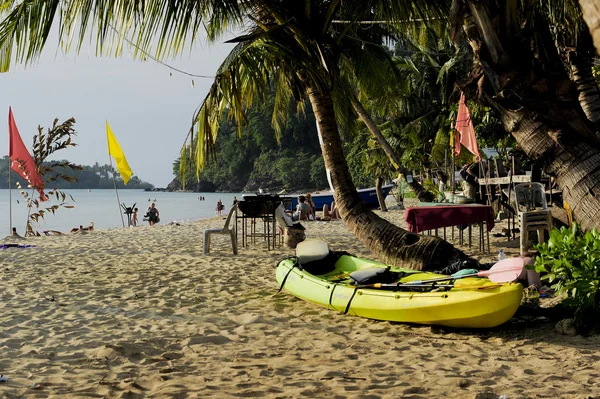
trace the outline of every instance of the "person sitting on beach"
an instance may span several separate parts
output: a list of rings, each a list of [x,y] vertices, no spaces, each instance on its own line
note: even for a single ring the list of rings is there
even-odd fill
[[[298,198],[298,204],[292,218],[294,221],[303,220],[308,220],[308,206],[305,202],[306,198],[302,195],[301,194]]]
[[[155,204],[153,201],[147,211],[146,216],[150,226],[152,226],[157,223],[159,222],[159,212],[157,208],[156,209]]]
[[[308,192],[305,197],[305,202],[308,206],[308,220],[316,220],[316,207],[312,199],[312,195]]]
[[[327,204],[324,204],[323,209],[323,216],[320,220],[325,220],[341,219],[341,217],[337,208],[334,200],[331,204],[331,208],[328,207]]]

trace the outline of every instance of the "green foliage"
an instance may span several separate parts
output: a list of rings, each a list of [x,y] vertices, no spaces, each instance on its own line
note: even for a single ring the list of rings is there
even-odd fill
[[[377,142],[366,130],[364,130],[355,136],[353,140],[345,145],[346,157],[353,182],[360,188],[373,187],[375,183],[376,178],[380,177],[386,179],[390,179],[395,170],[390,160],[386,155]]]
[[[439,190],[439,187],[429,178],[427,178],[423,183],[423,187],[428,191],[433,193],[434,194],[436,199],[443,201],[446,199],[445,194]]]
[[[59,119],[55,119],[52,128],[49,128],[45,135],[42,126],[38,126],[38,135],[34,136],[33,145],[33,158],[37,171],[44,181],[77,181],[74,177],[66,173],[62,173],[57,169],[82,170],[81,166],[65,161],[47,161],[47,158],[57,151],[77,145],[72,141],[72,137],[76,134],[73,128],[75,122],[75,118],[71,118],[61,124],[57,124]],[[26,235],[33,234],[33,224],[44,218],[46,214],[50,213],[54,214],[60,208],[71,208],[74,206],[67,204],[67,194],[54,188],[46,193],[47,197],[55,197],[60,204],[44,207],[42,202],[29,196],[19,183],[17,183],[18,188],[26,203],[29,210],[29,214],[27,222],[27,231]],[[73,196],[68,197],[74,202]],[[35,211],[31,212],[34,207]]]
[[[595,229],[584,234],[575,223],[571,228],[552,229],[548,242],[536,245],[536,249],[541,253],[536,259],[535,268],[537,272],[549,272],[541,278],[549,281],[558,294],[567,294],[565,304],[575,309],[575,327],[581,332],[587,333],[600,327],[600,234]]]
[[[220,122],[218,138],[215,144],[215,160],[208,163],[197,179],[196,174],[196,158],[189,155],[196,153],[195,149],[186,148],[185,154],[186,172],[184,176],[185,189],[197,191],[223,191],[227,192],[256,191],[261,188],[274,192],[284,189],[291,192],[328,189],[324,164],[316,131],[316,123],[311,107],[306,107],[306,115],[298,115],[290,108],[290,115],[282,126],[279,144],[275,138],[275,132],[271,124],[271,119],[275,98],[274,92],[266,102],[255,106],[246,113],[250,124],[243,128],[239,136],[235,123],[225,118]],[[179,176],[181,157],[174,162],[174,173]]]

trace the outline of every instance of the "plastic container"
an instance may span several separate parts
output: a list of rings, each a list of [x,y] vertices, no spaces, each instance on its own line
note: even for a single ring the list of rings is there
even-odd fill
[[[499,252],[498,257],[498,261],[499,261],[503,260],[507,258],[505,253],[504,253],[502,249]]]

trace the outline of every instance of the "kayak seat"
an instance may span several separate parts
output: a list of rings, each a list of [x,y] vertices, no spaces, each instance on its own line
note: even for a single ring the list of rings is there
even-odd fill
[[[306,263],[323,259],[330,253],[328,243],[322,240],[314,239],[308,239],[310,240],[305,240],[299,243],[296,248],[296,256],[300,264],[303,265]]]
[[[310,261],[302,263],[300,263],[302,269],[309,273],[313,275],[323,275],[331,272],[336,269],[335,265],[339,259],[343,255],[347,255],[347,253],[333,252],[329,252],[324,258]]]

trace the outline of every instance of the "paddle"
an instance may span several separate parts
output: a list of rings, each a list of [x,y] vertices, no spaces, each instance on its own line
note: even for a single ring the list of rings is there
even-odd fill
[[[427,284],[440,281],[444,281],[455,280],[461,278],[478,276],[479,277],[488,277],[492,282],[501,283],[510,282],[516,280],[522,272],[524,266],[524,262],[522,258],[507,258],[496,263],[488,270],[464,274],[464,271],[460,271],[450,276],[425,280],[412,281],[403,283],[402,285],[416,285]]]
[[[459,288],[465,290],[483,290],[488,289],[497,288],[501,286],[501,284],[488,285],[478,286],[458,286],[454,284],[442,284],[438,285],[434,283],[432,284],[419,284],[385,283],[375,283],[377,284],[364,285],[360,285],[353,287],[357,289],[368,288],[382,289],[395,290],[401,291],[402,290],[410,290],[426,288],[430,290],[440,288],[444,289]]]

